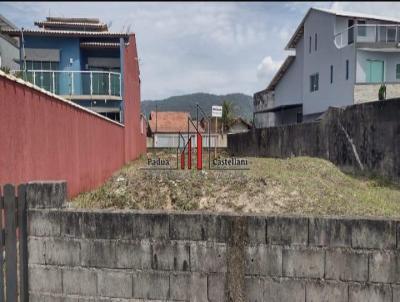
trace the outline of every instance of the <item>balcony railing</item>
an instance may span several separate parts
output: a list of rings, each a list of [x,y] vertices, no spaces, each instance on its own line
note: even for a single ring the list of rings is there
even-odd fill
[[[335,35],[334,38],[335,43],[338,48],[342,48],[355,42],[360,43],[381,43],[385,44],[394,43],[398,43],[400,39],[400,25],[398,24],[393,25],[383,24],[356,24]]]
[[[41,70],[30,70],[26,71],[13,71],[13,73],[19,73],[21,77],[35,85],[58,95],[67,96],[101,96],[110,96],[121,97],[121,74],[114,72],[92,71],[63,71]]]

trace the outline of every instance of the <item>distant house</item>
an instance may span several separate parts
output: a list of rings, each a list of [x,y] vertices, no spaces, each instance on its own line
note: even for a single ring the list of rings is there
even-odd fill
[[[19,69],[19,61],[20,55],[18,41],[17,39],[11,37],[5,33],[1,32],[0,35],[0,67],[5,68],[10,70]],[[7,30],[16,30],[17,28],[16,26],[4,17],[5,16],[0,15],[0,31]]]
[[[233,120],[232,125],[226,129],[223,124],[222,122],[222,118],[217,118],[214,117],[210,118],[210,123],[203,117],[200,122],[201,125],[204,129],[207,134],[208,132],[208,125],[210,124],[210,133],[229,134],[245,132],[250,130],[251,129],[251,125],[243,119],[244,118],[239,117]],[[225,130],[222,129],[225,128]]]
[[[265,89],[254,95],[254,121],[256,128],[312,121],[316,119],[331,106],[338,107],[378,100],[378,92],[381,84],[386,82],[388,98],[400,97],[400,19],[396,19],[373,15],[311,8],[306,14],[287,44],[285,50],[295,51],[294,55],[289,55]]]
[[[147,135],[152,138],[151,146],[147,147],[164,148],[177,148],[180,140],[181,147],[183,147],[183,143],[187,138],[188,129],[190,135],[194,136],[197,132],[193,124],[189,122],[190,116],[189,112],[177,112],[171,111],[165,112],[151,111],[148,121],[148,130]],[[199,124],[198,131],[204,135],[204,128]],[[195,139],[192,145],[195,146]],[[196,122],[193,123],[198,127],[197,126]]]
[[[228,134],[232,134],[245,132],[249,131],[252,127],[251,124],[250,124],[240,117],[237,117],[230,126],[227,131]]]
[[[87,108],[119,122],[123,122],[124,101],[124,81],[127,75],[137,71],[123,69],[124,63],[127,59],[125,55],[130,42],[130,33],[116,32],[109,31],[108,26],[96,18],[70,18],[48,17],[44,20],[35,22],[37,29],[2,28],[2,34],[18,38],[21,45],[21,72],[26,80],[44,89],[61,96]]]

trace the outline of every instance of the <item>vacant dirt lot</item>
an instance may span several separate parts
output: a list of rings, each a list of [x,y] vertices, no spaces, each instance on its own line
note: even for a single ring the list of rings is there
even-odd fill
[[[187,210],[202,209],[216,211],[230,211],[276,213],[378,216],[391,216],[400,217],[400,187],[382,180],[346,174],[329,162],[321,159],[302,157],[288,159],[248,158],[250,170],[246,171],[183,170],[173,171],[152,171],[140,169],[147,166],[147,158],[143,157],[120,170],[105,184],[97,190],[82,194],[73,200],[72,206],[88,208],[113,208]],[[169,159],[172,163],[175,159],[176,154],[158,153],[147,157]]]

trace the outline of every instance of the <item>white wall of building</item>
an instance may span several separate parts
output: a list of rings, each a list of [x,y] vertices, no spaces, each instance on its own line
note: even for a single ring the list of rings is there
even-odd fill
[[[12,70],[18,70],[19,68],[19,64],[17,63],[19,60],[19,49],[14,43],[10,42],[11,38],[5,37],[0,34],[0,49],[1,65],[0,67],[7,67],[11,69]]]
[[[353,104],[353,85],[355,81],[355,50],[354,45],[350,45],[341,49],[337,48],[334,42],[334,37],[335,31],[340,31],[347,27],[347,23],[346,18],[338,17],[334,15],[313,10],[305,21],[304,28],[304,61],[303,84],[303,114],[306,115],[325,111],[330,106],[343,106]],[[319,87],[318,91],[310,92],[310,76],[315,73],[319,73]],[[349,78],[346,80],[346,60],[349,60]],[[333,65],[333,84],[330,83],[330,66]],[[317,34],[317,50],[315,50],[315,34]],[[311,35],[311,53],[309,53],[309,39]]]
[[[284,75],[275,88],[274,101],[274,106],[288,105],[290,104],[303,103],[303,87],[301,75],[303,74],[303,65],[304,61],[302,60],[303,56],[304,44],[303,37],[299,42],[296,48],[296,57]]]
[[[354,104],[355,83],[366,83],[367,59],[378,59],[384,61],[385,82],[392,83],[400,82],[396,77],[396,64],[400,64],[400,52],[394,51],[390,52],[382,50],[376,51],[356,50],[356,43],[348,44],[348,20],[353,18],[354,24],[363,19],[359,18],[337,16],[323,11],[311,10],[304,22],[303,36],[296,46],[296,58],[275,88],[274,107],[291,104],[302,103],[303,116],[314,116],[327,110],[331,106],[340,107]],[[366,28],[364,36],[358,36],[358,28],[354,28],[353,37],[355,42],[374,42],[376,34],[374,26]],[[317,73],[319,76],[318,91],[310,91],[310,76]],[[290,112],[278,116],[274,114],[275,124],[286,123]],[[387,22],[381,21],[363,20],[368,24],[381,24]],[[340,32],[342,38],[339,46],[337,37]],[[256,119],[256,127],[260,124],[261,116]],[[346,61],[348,61],[348,77],[346,77]],[[331,84],[331,66],[333,66],[333,80]],[[317,35],[317,48],[315,51],[315,35]],[[309,51],[309,42],[311,36],[311,51]]]

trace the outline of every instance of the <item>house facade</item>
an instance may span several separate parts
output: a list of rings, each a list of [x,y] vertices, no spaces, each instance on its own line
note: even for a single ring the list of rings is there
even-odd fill
[[[119,122],[123,122],[124,101],[123,97],[124,93],[124,74],[129,73],[129,70],[123,70],[125,47],[129,45],[129,33],[110,32],[107,25],[97,19],[83,18],[60,18],[48,17],[43,21],[34,22],[38,29],[8,29],[1,31],[5,34],[19,38],[21,49],[21,70],[14,72],[19,72],[21,77],[38,86]]]
[[[10,70],[19,69],[19,59],[20,55],[19,50],[18,40],[9,36],[9,35],[0,32],[0,68],[3,68],[5,70],[9,69]],[[0,15],[0,31],[5,30],[16,30],[17,28],[13,23],[4,17],[5,16]]]
[[[294,51],[295,55],[288,56],[267,87],[254,95],[254,121],[256,128],[312,121],[316,119],[330,107],[338,107],[378,100],[378,90],[383,82],[387,87],[387,98],[400,97],[400,20],[370,15],[311,8],[307,13],[286,46],[285,50]]]
[[[147,135],[152,139],[148,143],[148,147],[157,148],[176,148],[179,146],[183,149],[188,139],[188,132],[190,137],[193,137],[191,146],[196,147],[196,136],[197,132],[204,135],[204,130],[200,123],[194,122],[188,112],[163,111],[151,111],[148,121],[148,128]]]

